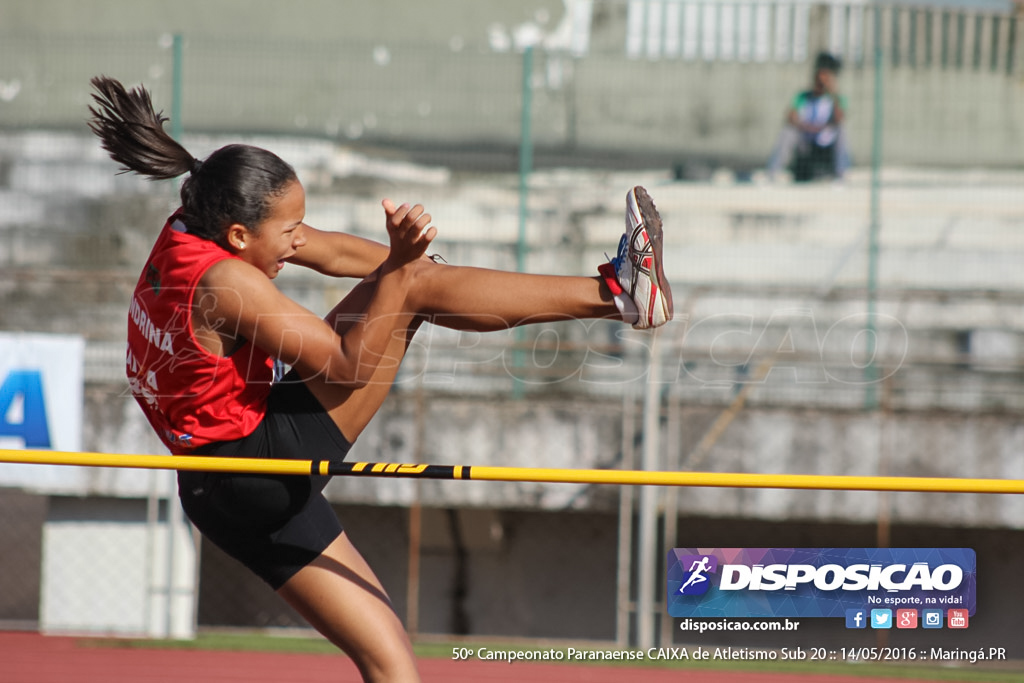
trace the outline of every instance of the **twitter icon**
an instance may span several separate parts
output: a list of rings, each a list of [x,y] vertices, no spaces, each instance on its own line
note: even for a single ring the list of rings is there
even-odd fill
[[[892,629],[892,611],[889,609],[872,609],[870,614],[871,618],[871,624],[872,628],[881,629]]]

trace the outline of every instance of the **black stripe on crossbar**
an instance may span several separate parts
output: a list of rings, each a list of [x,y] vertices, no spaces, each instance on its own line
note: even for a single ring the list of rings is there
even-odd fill
[[[407,478],[450,479],[471,479],[470,466],[399,464],[395,463],[342,462],[311,460],[310,474],[319,475],[326,461],[327,475],[350,476],[373,476]]]

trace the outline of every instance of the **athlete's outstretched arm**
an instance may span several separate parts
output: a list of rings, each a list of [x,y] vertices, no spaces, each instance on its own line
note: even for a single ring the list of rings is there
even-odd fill
[[[303,266],[332,277],[344,277],[365,278],[385,261],[389,252],[388,245],[346,233],[319,230],[303,224],[306,241],[288,261],[293,264]]]
[[[384,206],[390,245],[387,257],[376,271],[377,283],[374,294],[366,303],[358,318],[341,335],[323,320],[281,293],[264,272],[238,259],[226,259],[216,263],[207,270],[196,289],[197,308],[193,310],[193,327],[231,331],[231,335],[248,339],[272,356],[297,369],[304,378],[322,376],[327,382],[349,387],[364,386],[373,376],[395,334],[403,331],[406,296],[416,273],[414,266],[436,234],[422,206],[398,206],[385,199]]]

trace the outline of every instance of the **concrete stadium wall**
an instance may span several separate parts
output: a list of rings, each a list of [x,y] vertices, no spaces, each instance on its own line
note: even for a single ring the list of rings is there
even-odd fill
[[[520,135],[521,55],[513,48],[518,35],[542,41],[533,70],[533,137],[539,163],[560,163],[567,153],[588,154],[591,163],[611,165],[650,159],[697,177],[720,164],[747,169],[765,165],[792,95],[809,86],[813,52],[830,46],[829,4],[811,5],[803,56],[751,61],[628,54],[629,2],[598,2],[580,17],[570,11],[576,4],[537,0],[526,3],[452,1],[440,4],[307,2],[298,13],[278,3],[135,3],[119,0],[79,3],[68,0],[46,0],[0,6],[0,30],[5,32],[0,61],[0,126],[81,128],[90,77],[102,73],[150,86],[164,110],[171,110],[171,32],[185,35],[183,122],[188,130],[279,133],[326,137],[431,158],[450,157],[453,149],[485,151],[488,165],[512,168]],[[898,5],[895,13],[886,10],[883,32],[887,62],[882,84],[884,160],[888,164],[1019,167],[1023,158],[1024,50],[1010,41],[1017,18],[1004,12],[935,11],[934,42],[926,64],[923,38],[925,11]],[[851,56],[839,82],[849,101],[848,123],[855,165],[869,165],[874,131],[875,79],[870,41],[856,47],[866,54]],[[572,32],[585,34],[585,49],[573,49]],[[962,17],[964,38],[956,38]]]

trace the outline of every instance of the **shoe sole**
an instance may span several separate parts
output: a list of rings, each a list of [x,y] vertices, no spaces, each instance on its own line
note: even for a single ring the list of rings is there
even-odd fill
[[[646,189],[641,186],[635,186],[631,193],[648,233],[648,238],[652,246],[653,271],[656,284],[659,288],[665,305],[666,321],[673,319],[674,307],[671,289],[663,270],[663,226],[661,217]]]

